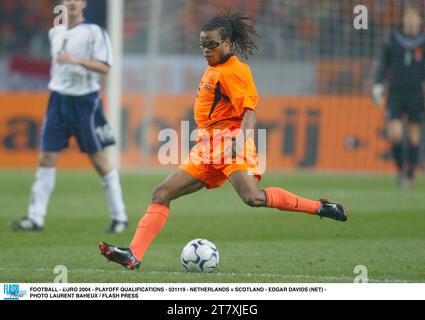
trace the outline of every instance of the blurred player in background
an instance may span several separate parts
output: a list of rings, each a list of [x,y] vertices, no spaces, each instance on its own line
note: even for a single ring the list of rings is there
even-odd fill
[[[385,89],[385,81],[388,80],[387,116],[389,138],[392,144],[392,153],[399,173],[398,182],[401,187],[413,187],[415,175],[419,162],[420,134],[420,125],[424,109],[423,83],[425,76],[425,37],[422,27],[423,22],[421,10],[414,7],[406,7],[403,13],[402,27],[394,31],[384,46],[376,79],[376,83],[373,89],[374,102],[381,107],[384,103]],[[407,115],[408,127],[408,146],[407,159],[405,159],[403,149],[403,119]]]
[[[109,209],[113,221],[106,232],[113,233],[121,233],[127,228],[127,218],[123,201],[118,171],[111,166],[104,151],[105,147],[116,144],[110,127],[105,118],[102,109],[102,102],[99,94],[101,77],[109,72],[112,62],[111,50],[109,37],[103,29],[94,24],[85,23],[83,12],[87,4],[87,0],[64,0],[63,4],[68,10],[68,26],[62,25],[56,26],[50,30],[49,35],[52,56],[51,79],[49,85],[51,94],[41,134],[41,149],[35,181],[32,187],[30,204],[28,210],[28,216],[10,224],[11,229],[29,231],[39,231],[43,229],[49,200],[55,185],[56,167],[60,152],[68,147],[70,136],[75,136],[82,152],[86,153],[100,176],[105,190]]]
[[[210,189],[219,187],[228,179],[244,202],[251,207],[266,207],[289,211],[303,212],[340,221],[347,221],[347,213],[341,204],[332,204],[325,200],[315,201],[300,197],[280,188],[270,188],[259,190],[258,185],[261,175],[257,162],[248,161],[249,157],[256,159],[253,135],[248,134],[254,130],[256,123],[256,106],[258,102],[258,95],[250,69],[246,64],[242,63],[234,53],[235,51],[247,58],[256,47],[250,35],[257,34],[250,23],[251,19],[241,12],[228,12],[209,21],[202,29],[200,37],[200,46],[209,66],[202,77],[195,103],[195,119],[201,132],[207,132],[207,139],[202,141],[192,149],[189,159],[165,180],[153,193],[152,202],[140,222],[129,248],[120,248],[101,242],[99,246],[102,254],[109,260],[120,264],[131,270],[139,266],[149,246],[165,225],[169,214],[171,201],[204,188]],[[240,163],[224,161],[225,154],[219,145],[218,150],[213,141],[226,135],[236,141],[241,133],[245,136],[241,154],[237,145],[233,150],[237,155],[231,157],[242,159]],[[196,161],[202,158],[201,154],[206,149],[222,158],[218,162]],[[244,155],[247,149],[253,150],[252,154]]]

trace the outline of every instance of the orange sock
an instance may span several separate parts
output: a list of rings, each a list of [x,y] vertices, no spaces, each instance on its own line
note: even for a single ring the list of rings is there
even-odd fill
[[[160,204],[152,203],[148,208],[145,215],[141,219],[133,239],[131,243],[130,248],[133,253],[139,261],[141,261],[146,251],[151,243],[160,232],[164,226],[168,218],[170,208]]]
[[[267,207],[271,208],[275,208],[279,209],[283,211],[288,211],[305,212],[311,214],[316,214],[321,205],[320,201],[315,201],[300,197],[285,190],[278,188],[269,188],[264,190],[267,196]]]

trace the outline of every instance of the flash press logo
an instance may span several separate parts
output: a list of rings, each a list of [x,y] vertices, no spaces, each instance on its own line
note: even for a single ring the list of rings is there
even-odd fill
[[[20,288],[19,284],[5,284],[4,287],[4,300],[18,300],[25,297],[27,295],[27,291],[24,290],[20,290]]]

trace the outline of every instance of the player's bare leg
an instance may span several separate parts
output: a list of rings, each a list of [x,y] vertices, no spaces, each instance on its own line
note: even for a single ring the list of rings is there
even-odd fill
[[[143,257],[150,244],[160,232],[168,219],[170,202],[182,196],[198,191],[206,186],[202,181],[196,179],[189,174],[182,170],[178,169],[165,179],[154,191],[152,195],[152,203],[148,208],[145,215],[141,219],[131,244],[129,248],[121,248],[102,242],[99,245],[100,251],[108,260],[120,264],[129,269],[138,268]]]
[[[124,205],[119,175],[118,171],[111,165],[104,150],[103,150],[93,154],[89,154],[89,158],[101,178],[101,183],[105,191],[108,207],[112,222],[107,230],[107,233],[120,233],[124,232],[128,225],[128,219],[125,210],[125,205]]]
[[[244,203],[252,207],[267,207],[267,200],[265,191],[258,189],[258,180],[256,176],[248,174],[248,171],[235,171],[229,178],[229,180]]]
[[[10,223],[10,227],[14,230],[27,231],[41,231],[43,228],[51,193],[53,192],[55,186],[56,170],[56,165],[59,158],[59,152],[42,152],[39,154],[38,165],[35,180],[32,187],[31,192],[30,204],[29,204],[27,217],[23,218],[18,221],[14,221]]]
[[[107,175],[114,170],[114,168],[110,163],[104,150],[103,150],[96,153],[88,155],[91,162],[98,174],[102,177],[103,177]]]
[[[300,197],[285,190],[278,188],[270,188],[263,190],[258,190],[258,180],[254,175],[250,175],[247,171],[236,171],[228,178],[241,198],[246,204],[252,207],[264,207],[275,208],[286,211],[290,211],[303,212],[340,221],[346,221],[348,213],[346,209],[341,204],[333,204],[326,200],[315,201]]]
[[[193,177],[184,170],[179,169],[172,173],[153,191],[152,198],[152,203],[157,203],[169,207],[171,201],[176,199],[182,196],[196,192],[206,187],[205,183]]]
[[[38,162],[38,166],[44,168],[55,168],[59,158],[59,152],[41,152],[39,156]]]

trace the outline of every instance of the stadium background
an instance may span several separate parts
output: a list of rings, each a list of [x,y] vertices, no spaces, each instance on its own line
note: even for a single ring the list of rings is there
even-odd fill
[[[389,172],[393,170],[384,125],[384,110],[373,106],[370,94],[381,46],[390,31],[400,20],[401,1],[394,0],[356,1],[271,0],[253,1],[188,0],[156,1],[160,7],[158,17],[152,17],[152,5],[155,1],[145,0],[125,0],[123,34],[124,47],[122,80],[123,88],[120,135],[122,168],[143,169],[159,166],[155,150],[160,146],[156,136],[160,129],[170,127],[179,130],[181,120],[189,120],[194,129],[192,109],[197,85],[205,65],[198,46],[199,31],[203,23],[226,7],[242,9],[255,16],[258,30],[261,35],[257,42],[259,49],[249,61],[261,96],[258,112],[259,127],[268,129],[267,170],[313,169],[319,171]],[[39,133],[48,97],[46,88],[49,76],[49,49],[47,33],[54,20],[53,8],[57,1],[45,0],[24,1],[0,0],[0,75],[0,81],[0,168],[33,168],[36,164]],[[88,1],[86,19],[107,27],[107,0]],[[86,168],[90,165],[74,143],[61,159],[60,166],[70,168]],[[353,26],[353,7],[358,4],[368,5],[369,13],[368,30],[355,30]],[[149,55],[153,42],[155,57]],[[149,32],[152,27],[157,28],[157,32]]]
[[[265,1],[217,0],[125,0],[123,19],[123,73],[113,78],[123,86],[121,117],[113,116],[113,123],[120,119],[121,163],[121,181],[129,222],[129,229],[121,235],[106,235],[104,231],[110,222],[104,195],[98,176],[75,144],[60,157],[57,182],[51,201],[44,231],[40,233],[18,233],[8,229],[9,222],[25,216],[37,161],[38,137],[48,98],[49,52],[47,33],[53,22],[54,0],[0,0],[0,283],[51,283],[56,277],[55,266],[67,266],[69,283],[184,282],[311,282],[353,282],[359,264],[367,268],[369,282],[425,282],[425,246],[424,200],[425,180],[422,174],[411,191],[397,187],[384,127],[384,110],[373,106],[370,95],[375,70],[382,43],[399,20],[403,0],[269,0]],[[155,152],[159,145],[156,133],[163,127],[180,128],[180,120],[191,120],[194,97],[201,74],[206,65],[198,47],[199,30],[204,22],[226,6],[245,10],[256,16],[258,31],[262,36],[258,41],[259,50],[249,59],[261,97],[258,113],[259,127],[268,129],[267,171],[259,187],[278,186],[312,199],[326,198],[343,204],[350,209],[350,220],[345,224],[297,213],[283,213],[265,208],[254,209],[245,206],[229,184],[214,190],[203,190],[174,202],[167,226],[153,243],[139,272],[129,272],[116,265],[106,263],[96,247],[100,240],[126,247],[131,242],[134,230],[151,199],[151,192],[173,167],[161,171]],[[205,237],[215,243],[220,250],[220,265],[214,274],[187,274],[180,263],[181,250],[188,240]],[[88,0],[87,19],[108,26],[106,0]],[[369,30],[353,29],[353,7],[358,4],[368,5],[369,13]],[[105,99],[117,88],[116,84],[105,91]]]

